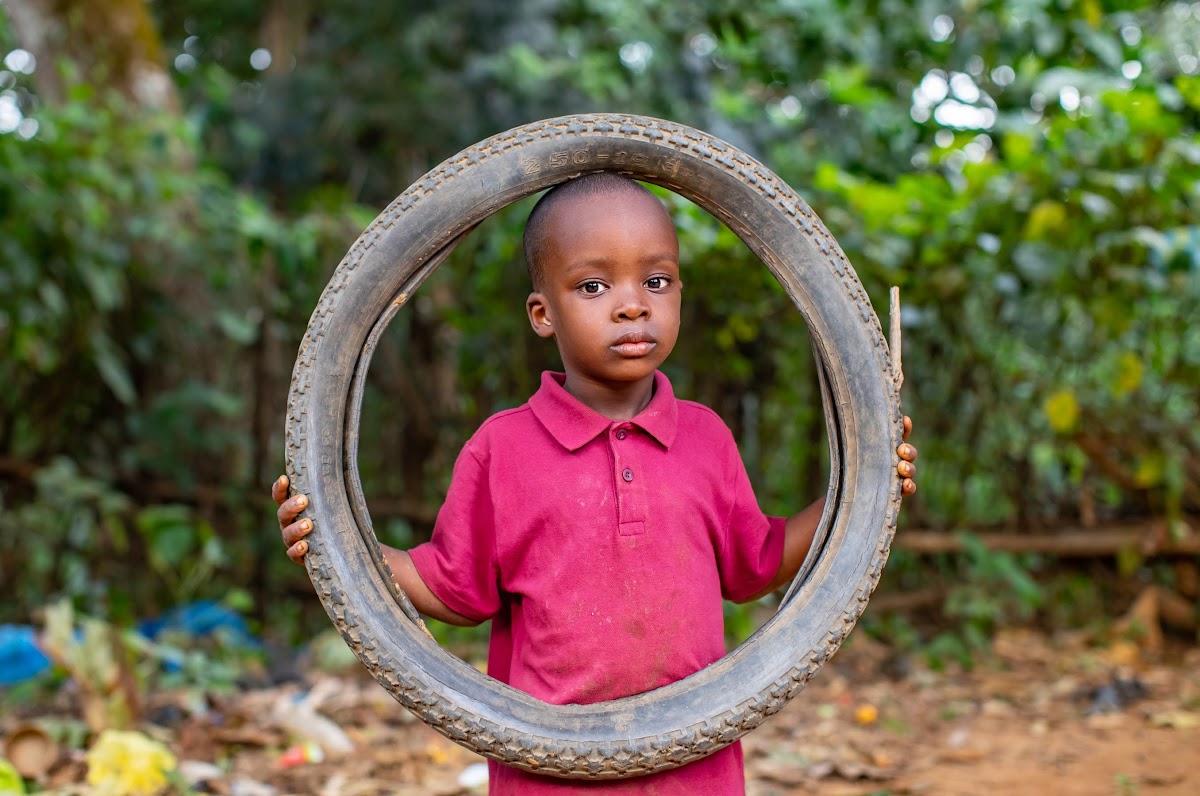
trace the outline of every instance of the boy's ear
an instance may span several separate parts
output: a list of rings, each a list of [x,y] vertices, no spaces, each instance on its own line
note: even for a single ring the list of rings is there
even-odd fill
[[[542,338],[553,337],[554,333],[553,321],[551,317],[549,303],[543,293],[535,291],[528,296],[526,306],[528,318],[535,333]]]

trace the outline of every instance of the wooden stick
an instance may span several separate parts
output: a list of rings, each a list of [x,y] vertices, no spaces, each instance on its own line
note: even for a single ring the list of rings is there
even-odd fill
[[[898,390],[902,387],[904,380],[902,368],[901,314],[900,310],[899,287],[893,285],[890,289],[890,305],[889,320],[890,324],[889,341],[889,346],[892,368],[892,374]]]

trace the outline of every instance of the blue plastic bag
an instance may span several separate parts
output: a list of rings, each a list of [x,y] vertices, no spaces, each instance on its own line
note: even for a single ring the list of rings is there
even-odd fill
[[[37,645],[34,628],[30,626],[12,625],[0,625],[0,686],[12,685],[32,679],[50,667],[51,662]]]
[[[213,601],[198,601],[174,607],[159,618],[140,622],[138,631],[151,640],[168,631],[182,632],[192,637],[201,638],[221,632],[227,641],[237,646],[256,647],[258,642],[249,631],[243,618],[230,608]]]

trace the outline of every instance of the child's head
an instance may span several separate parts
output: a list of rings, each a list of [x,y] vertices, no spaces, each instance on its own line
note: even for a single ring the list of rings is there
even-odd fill
[[[583,176],[553,188],[536,204],[527,221],[523,243],[534,289],[526,303],[532,328],[541,336],[555,338],[568,375],[611,383],[634,381],[651,376],[671,351],[678,336],[681,282],[679,278],[678,241],[672,221],[663,204],[640,184],[610,172]]]

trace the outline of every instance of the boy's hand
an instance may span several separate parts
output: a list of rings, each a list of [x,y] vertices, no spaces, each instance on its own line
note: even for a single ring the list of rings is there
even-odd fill
[[[917,488],[915,483],[916,471],[915,461],[918,455],[917,448],[904,441],[896,450],[901,459],[897,466],[898,475],[904,479],[902,485],[902,495],[907,496],[914,494]],[[910,416],[904,416],[902,421],[903,425],[903,439],[907,441],[912,429],[912,422]]]
[[[288,546],[287,555],[293,561],[301,565],[310,545],[302,539],[312,530],[312,522],[308,518],[295,522],[296,516],[308,506],[308,499],[303,493],[288,498],[288,489],[289,481],[286,475],[282,475],[272,484],[272,497],[279,507],[277,513],[283,541]]]

